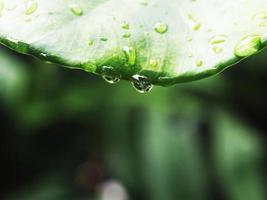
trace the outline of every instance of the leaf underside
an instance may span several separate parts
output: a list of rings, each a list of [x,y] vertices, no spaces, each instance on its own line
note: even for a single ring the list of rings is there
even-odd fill
[[[182,82],[192,81],[213,75],[249,56],[263,49],[267,42],[267,7],[266,0],[194,0],[79,0],[0,0],[0,42],[5,45],[21,53],[27,54],[72,68],[76,68],[102,75],[104,65],[112,68],[113,72],[120,75],[122,79],[131,80],[133,75],[137,74],[146,76],[151,83],[164,86]],[[247,36],[257,36],[259,40],[256,45],[252,40],[247,44],[240,47],[239,51],[244,51],[245,55],[235,53],[238,44]]]

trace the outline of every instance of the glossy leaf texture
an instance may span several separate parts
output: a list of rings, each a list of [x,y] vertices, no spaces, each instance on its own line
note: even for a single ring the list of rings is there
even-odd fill
[[[266,0],[159,0],[49,0],[0,0],[0,42],[5,45],[21,53],[32,55],[41,59],[61,64],[70,68],[76,68],[101,75],[110,83],[117,83],[120,79],[131,80],[136,88],[145,92],[151,89],[151,84],[168,86],[176,83],[196,80],[216,74],[241,60],[258,52],[266,46],[267,40],[267,7]]]

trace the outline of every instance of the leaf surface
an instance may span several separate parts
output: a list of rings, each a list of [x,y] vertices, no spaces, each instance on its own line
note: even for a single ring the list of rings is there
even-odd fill
[[[171,85],[176,83],[196,80],[213,75],[249,56],[263,49],[267,42],[267,7],[266,0],[160,0],[51,0],[0,0],[0,42],[5,45],[21,53],[32,55],[47,61],[55,62],[71,68],[76,68],[97,74],[104,75],[107,79],[118,78],[129,80],[133,80],[133,76],[137,74],[146,77],[145,81],[158,85]]]

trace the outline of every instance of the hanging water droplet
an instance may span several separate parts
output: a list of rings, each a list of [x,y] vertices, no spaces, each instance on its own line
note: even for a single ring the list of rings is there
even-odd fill
[[[258,35],[249,35],[251,36],[247,36],[240,40],[236,46],[235,45],[234,51],[234,55],[238,57],[247,57],[256,53],[260,50],[261,46],[261,37]]]
[[[164,23],[156,23],[154,28],[157,33],[163,34],[167,32],[168,30],[168,25]]]
[[[38,3],[34,0],[35,1],[32,0],[30,1],[28,1],[26,5],[25,15],[26,13],[26,15],[30,15],[34,13],[37,9],[38,7]]]
[[[70,4],[69,7],[72,13],[77,16],[81,16],[83,13],[83,11],[81,7],[77,4]]]
[[[111,84],[113,84],[118,83],[121,79],[121,75],[116,72],[113,67],[109,66],[103,66],[102,69],[102,78],[107,82]]]
[[[153,85],[151,84],[146,76],[144,76],[136,74],[132,76],[132,84],[135,89],[139,92],[142,93],[147,93],[151,91],[153,87]]]
[[[136,52],[135,48],[126,46],[124,47],[123,48],[123,52],[125,53],[128,63],[128,64],[132,66],[136,64]]]
[[[130,27],[129,23],[125,22],[124,21],[121,25],[121,28],[128,30],[130,29]]]
[[[198,59],[196,62],[196,66],[200,67],[203,66],[204,62],[202,60]]]

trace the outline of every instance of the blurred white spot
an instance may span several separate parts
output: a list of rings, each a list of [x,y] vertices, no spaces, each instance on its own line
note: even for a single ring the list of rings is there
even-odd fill
[[[101,185],[100,186],[100,200],[126,200],[128,199],[128,195],[125,187],[119,182],[115,180],[111,180],[106,182]]]

